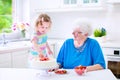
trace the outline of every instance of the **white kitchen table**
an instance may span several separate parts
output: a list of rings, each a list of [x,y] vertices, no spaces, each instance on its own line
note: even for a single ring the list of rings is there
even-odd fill
[[[49,72],[48,74],[40,70],[31,69],[27,69],[26,67],[26,69],[16,68],[0,68],[0,80],[117,80],[117,79],[109,69],[101,70],[94,71],[88,72],[86,74],[79,76],[81,75],[76,74],[74,70],[72,69],[67,69],[67,72],[69,73],[65,74],[61,74],[63,75],[57,74],[56,74],[53,72]]]

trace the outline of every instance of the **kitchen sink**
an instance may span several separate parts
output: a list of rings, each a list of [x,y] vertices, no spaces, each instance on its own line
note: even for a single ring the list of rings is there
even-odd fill
[[[31,47],[31,45],[30,41],[18,41],[16,42],[9,42],[5,44],[0,44],[0,50],[6,50],[19,48],[30,47]]]

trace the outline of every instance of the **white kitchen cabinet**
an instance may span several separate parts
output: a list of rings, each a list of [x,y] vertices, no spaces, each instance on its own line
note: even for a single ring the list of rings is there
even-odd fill
[[[96,10],[104,10],[103,5],[103,3],[106,1],[100,0],[62,0],[62,4],[61,8],[65,9],[67,11],[88,11],[91,10],[89,11]]]
[[[28,64],[27,60],[28,62],[28,59],[29,51],[31,47],[31,45],[30,41],[19,41],[17,42],[10,42],[5,45],[7,46],[2,47],[4,46],[0,46],[0,67],[4,67],[19,68],[26,68]]]
[[[28,66],[28,57],[29,51],[27,50],[22,50],[24,51],[20,51],[12,52],[11,58],[12,56],[12,67],[15,68],[27,68]]]
[[[101,10],[102,9],[103,10],[104,9],[102,5],[105,1],[103,0],[50,0],[52,1],[46,0],[39,0],[41,1],[35,0],[31,0],[30,2],[31,6],[31,10],[32,8],[34,12],[39,12],[37,13],[42,12],[63,12],[72,11],[76,11],[91,10]],[[34,7],[35,8],[32,7],[33,5]]]
[[[69,6],[67,7],[71,6],[75,7],[73,6],[79,6],[77,7],[82,6],[87,6],[85,5],[89,6],[87,5],[92,6],[97,6],[101,4],[101,0],[62,0],[62,4],[65,6]]]
[[[25,50],[18,50],[12,51],[8,53],[9,52],[4,53],[0,53],[0,68],[27,68],[28,66],[28,58],[29,50],[27,49]]]
[[[2,54],[1,52],[0,57],[0,68],[4,68],[2,67],[6,68],[10,68],[11,66],[11,53],[4,53]]]
[[[107,3],[114,4],[120,4],[120,0],[107,0]]]

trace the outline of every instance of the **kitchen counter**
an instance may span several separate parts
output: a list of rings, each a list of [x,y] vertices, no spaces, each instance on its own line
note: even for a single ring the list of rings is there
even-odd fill
[[[30,40],[26,41],[21,41],[9,42],[3,45],[4,44],[0,44],[0,53],[4,53],[16,51],[22,51],[20,50],[30,49],[32,45],[32,42],[31,44]],[[58,40],[48,40],[49,44],[54,44],[61,41]]]
[[[120,48],[120,42],[107,42],[103,43],[100,43],[101,47],[108,48]]]
[[[1,45],[0,48],[0,53],[5,53],[17,51],[25,50],[30,48],[31,46],[31,45],[30,41],[19,41],[17,42],[10,42],[4,45]]]
[[[101,47],[108,48],[120,48],[120,41],[118,40],[106,40],[102,42],[103,41],[99,41],[99,39],[93,38],[92,36],[92,38],[97,40],[101,46]]]
[[[93,36],[90,36],[90,38],[96,39],[98,41],[101,46],[101,47],[106,48],[120,48],[120,41],[118,40],[112,40],[106,37],[106,39],[102,39],[102,41],[99,37],[97,38]]]
[[[44,72],[44,74],[40,74],[42,75],[39,74],[43,72],[44,71],[32,69],[25,68],[27,69],[21,68],[0,68],[0,80],[117,80],[115,76],[113,74],[109,69],[95,71],[87,72],[86,74],[79,76],[81,75],[76,74],[74,70],[72,69],[67,69],[68,74],[67,72],[67,74],[61,74],[63,75],[57,74],[56,74],[53,72],[49,72],[48,74]]]

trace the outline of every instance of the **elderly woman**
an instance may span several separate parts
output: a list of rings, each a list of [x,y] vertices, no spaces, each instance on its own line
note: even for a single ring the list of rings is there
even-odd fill
[[[64,42],[60,50],[57,58],[57,62],[58,62],[61,68],[68,69],[72,69],[78,66],[83,65],[81,66],[85,66],[87,67],[87,71],[91,71],[96,70],[105,69],[105,67],[106,67],[104,58],[103,53],[99,44],[97,41],[87,36],[90,36],[92,32],[92,29],[90,24],[86,22],[82,22],[79,20],[75,23],[74,27],[75,25],[75,27],[72,33],[74,38],[68,39]]]

